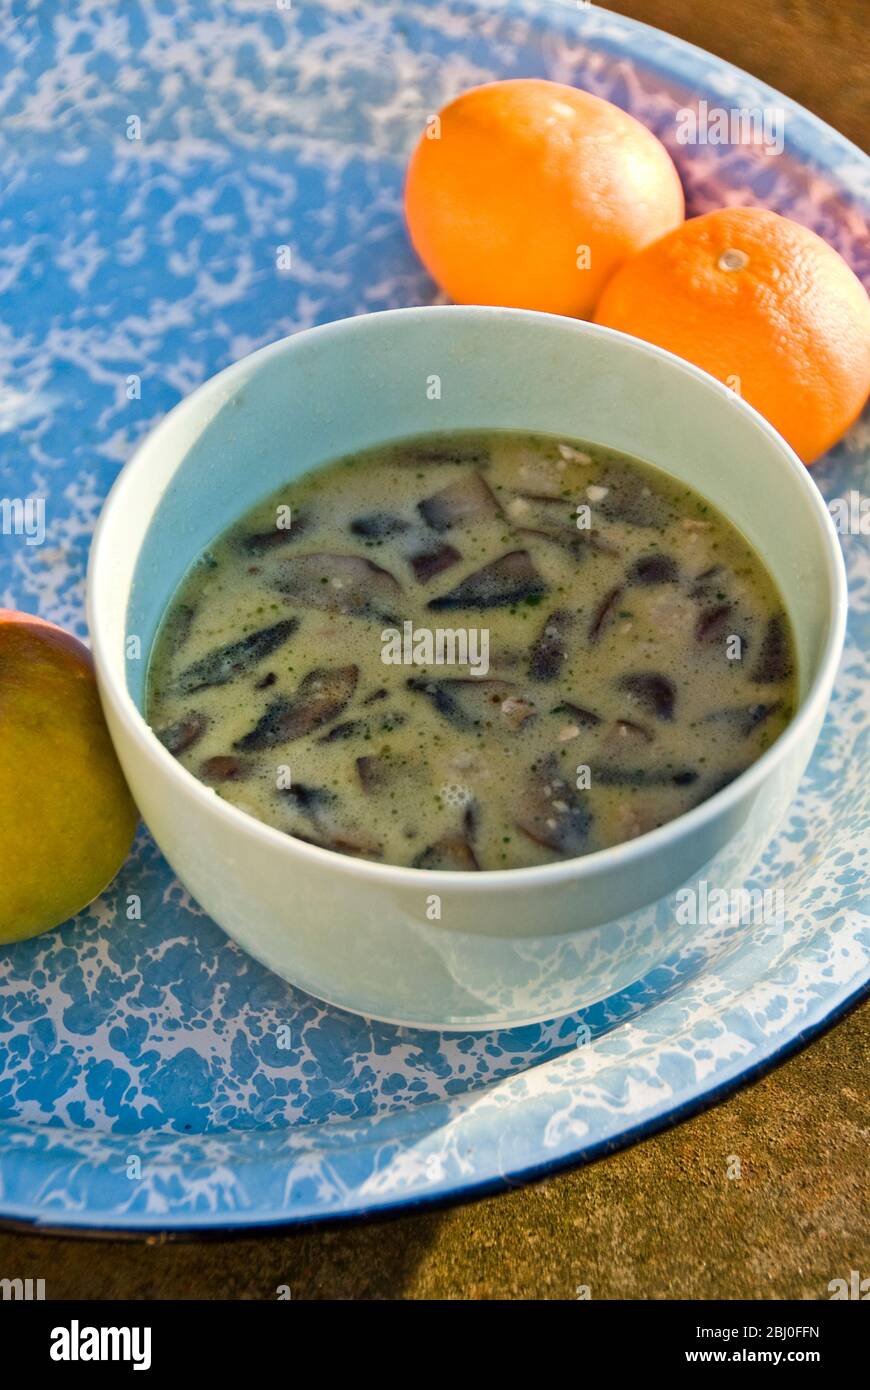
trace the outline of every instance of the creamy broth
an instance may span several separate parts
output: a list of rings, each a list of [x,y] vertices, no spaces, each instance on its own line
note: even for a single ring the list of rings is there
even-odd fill
[[[791,629],[780,597],[762,562],[735,527],[694,491],[637,460],[581,442],[502,431],[421,437],[344,458],[293,481],[231,526],[192,567],[171,602],[156,641],[149,671],[147,718],[170,752],[219,795],[281,831],[343,853],[421,869],[500,869],[547,863],[615,845],[665,823],[712,795],[757,759],[786,726],[794,708],[796,672]]]

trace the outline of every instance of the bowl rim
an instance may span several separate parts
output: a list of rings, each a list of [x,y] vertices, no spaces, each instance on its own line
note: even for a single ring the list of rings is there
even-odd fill
[[[101,694],[145,757],[160,770],[179,796],[188,798],[244,834],[316,868],[339,871],[350,879],[396,886],[415,886],[484,893],[504,888],[543,887],[625,870],[702,829],[760,787],[800,741],[808,725],[824,713],[841,654],[845,633],[848,594],[844,561],[831,516],[808,470],[785,440],[760,413],[709,373],[653,344],[592,322],[533,310],[496,306],[447,304],[404,307],[346,317],[298,331],[259,348],[213,375],[178,403],[145,436],[121,470],[104,503],[92,538],[87,573],[87,623]],[[813,679],[788,726],[762,755],[729,784],[688,811],[654,829],[615,846],[547,864],[504,869],[485,869],[473,874],[455,870],[428,870],[357,858],[307,842],[271,826],[225,800],[200,781],[163,746],[134,701],[125,680],[115,674],[100,613],[100,593],[113,580],[109,544],[115,517],[123,513],[131,480],[165,444],[180,422],[213,397],[227,399],[227,394],[269,359],[291,353],[302,339],[337,337],[348,332],[365,332],[371,324],[386,330],[396,320],[433,317],[529,320],[594,338],[617,340],[621,350],[663,361],[672,371],[699,382],[714,395],[728,395],[730,407],[745,413],[756,429],[775,445],[785,472],[804,493],[817,520],[827,579],[828,621],[822,653]]]

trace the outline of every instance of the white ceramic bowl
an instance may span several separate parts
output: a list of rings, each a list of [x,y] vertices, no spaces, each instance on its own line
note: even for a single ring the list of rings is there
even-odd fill
[[[221,372],[170,413],[136,452],[111,491],[93,541],[87,610],[102,699],[115,747],[146,823],[179,877],[207,912],[253,956],[317,997],[373,1017],[427,1027],[488,1028],[551,1018],[620,990],[685,943],[692,931],[674,916],[674,893],[702,877],[711,887],[737,888],[794,794],[822,724],[842,644],[846,604],[845,573],[833,525],[813,481],[785,442],[756,412],[705,373],[650,345],[584,322],[519,310],[449,306],[391,311],[327,324],[271,345]],[[432,430],[510,428],[574,436],[639,456],[694,486],[737,524],[766,561],[784,597],[796,633],[800,705],[789,728],[757,762],[721,792],[679,819],[621,846],[551,865],[474,874],[423,871],[351,859],[297,840],[246,815],[197,780],[162,747],[141,714],[148,654],[160,617],[191,562],[214,537],[253,504],[292,478],[332,458],[382,442]]]

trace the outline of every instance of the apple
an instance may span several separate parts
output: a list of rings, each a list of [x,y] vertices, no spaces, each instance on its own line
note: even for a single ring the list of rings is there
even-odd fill
[[[91,655],[83,643],[57,626],[31,615],[0,608],[0,945],[27,938],[61,924],[89,904],[111,882],[130,850],[138,816],[109,737],[101,708]]]

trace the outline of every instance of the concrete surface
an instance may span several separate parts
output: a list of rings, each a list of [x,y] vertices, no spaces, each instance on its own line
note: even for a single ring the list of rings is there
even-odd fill
[[[793,1059],[722,1105],[660,1136],[589,1167],[473,1204],[370,1223],[183,1244],[139,1244],[0,1233],[0,1277],[45,1278],[49,1298],[274,1298],[278,1285],[290,1285],[294,1299],[497,1298],[574,1298],[583,1284],[595,1299],[740,1298],[828,1298],[828,1282],[856,1268],[869,1275],[866,1194],[867,1082],[870,1059],[870,1006],[865,1006]],[[865,4],[860,0],[741,0],[718,8],[692,0],[634,0],[611,6],[713,51],[778,87],[860,143],[870,129],[870,83]]]

